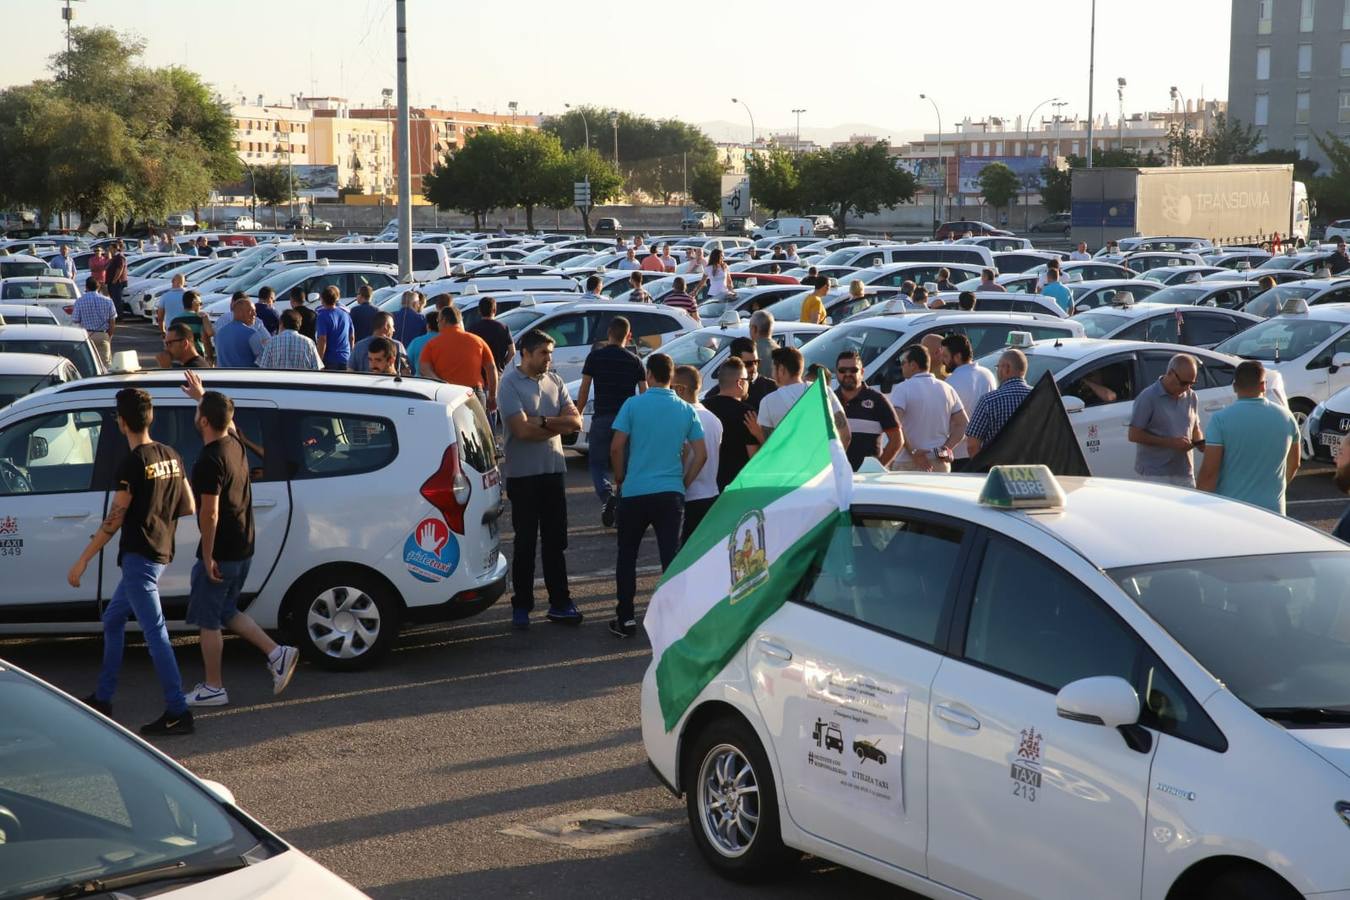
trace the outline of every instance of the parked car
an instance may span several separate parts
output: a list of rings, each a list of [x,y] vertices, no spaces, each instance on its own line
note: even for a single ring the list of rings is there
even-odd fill
[[[629,303],[615,300],[539,304],[534,306],[521,305],[497,318],[509,331],[516,340],[527,330],[541,329],[555,340],[552,367],[565,382],[580,378],[582,366],[593,345],[604,340],[610,321],[619,314],[629,319],[635,344],[646,351],[659,349],[667,341],[698,326],[693,319],[678,309],[657,304]]]
[[[8,353],[35,353],[61,356],[71,361],[79,371],[82,377],[91,377],[106,372],[102,358],[90,342],[86,330],[77,327],[31,324],[7,324],[0,327],[0,355]]]
[[[403,625],[475,616],[494,603],[504,591],[507,564],[498,547],[497,519],[502,501],[494,440],[486,414],[470,390],[430,380],[332,372],[202,371],[204,384],[235,399],[235,423],[248,443],[257,535],[254,565],[244,589],[250,615],[264,628],[279,630],[312,661],[338,670],[368,666],[392,647]],[[142,372],[54,388],[23,398],[0,412],[0,496],[6,515],[16,519],[26,546],[22,556],[0,559],[6,590],[0,594],[0,631],[99,632],[99,612],[117,581],[115,553],[102,554],[102,569],[77,589],[51,577],[101,517],[112,484],[95,472],[113,472],[127,448],[115,425],[115,394],[126,385],[148,390],[156,406],[151,436],[176,450],[190,469],[203,447],[177,373]],[[183,630],[196,521],[188,517],[177,524],[179,552],[159,581],[165,614],[172,629]],[[0,350],[8,341],[0,328]]]
[[[233,231],[252,231],[257,229],[258,225],[252,216],[245,214],[240,214],[225,218],[221,224],[226,230]]]
[[[333,226],[329,221],[310,215],[300,215],[287,220],[286,228],[307,231],[331,232]]]
[[[593,229],[593,234],[617,234],[622,227],[620,221],[612,216],[598,219]]]
[[[1037,233],[1056,233],[1067,237],[1071,231],[1071,213],[1064,212],[1050,215],[1034,224],[1028,230]]]
[[[705,230],[717,228],[720,223],[718,215],[712,212],[704,211],[692,211],[685,214],[681,221],[680,226],[682,230]]]
[[[165,219],[165,227],[182,232],[195,232],[198,228],[198,224],[193,215],[189,213],[182,213],[170,215]]]
[[[48,387],[76,380],[81,377],[74,364],[62,356],[38,353],[8,352],[0,354],[0,409],[18,399]]]
[[[968,232],[973,236],[985,236],[989,235],[1006,236],[1011,236],[1012,232],[978,220],[959,220],[941,223],[933,234],[936,240],[954,239],[961,238]]]

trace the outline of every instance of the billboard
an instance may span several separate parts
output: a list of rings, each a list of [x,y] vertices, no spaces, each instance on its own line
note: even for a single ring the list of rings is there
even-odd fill
[[[294,165],[292,169],[296,187],[296,196],[304,198],[337,199],[339,195],[338,172],[338,165]]]
[[[1038,191],[1042,185],[1041,170],[1052,161],[1049,157],[993,156],[989,157],[959,157],[958,192],[963,194],[980,195],[979,177],[982,170],[991,163],[1002,163],[1010,168],[1019,179],[1026,190]]]
[[[748,175],[732,174],[722,174],[721,179],[721,213],[724,220],[731,218],[744,217],[748,215],[751,209],[750,185]]]
[[[920,158],[896,158],[894,161],[897,168],[908,172],[913,176],[920,187],[933,190],[943,186],[943,170],[948,169],[947,183],[950,184],[950,170],[952,157],[944,157],[940,160],[936,157],[924,157]]]

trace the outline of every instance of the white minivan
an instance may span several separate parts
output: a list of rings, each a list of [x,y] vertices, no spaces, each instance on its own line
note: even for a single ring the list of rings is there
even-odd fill
[[[333,262],[373,263],[398,266],[398,244],[393,242],[349,243],[309,243],[295,242],[278,244],[266,259],[305,260],[329,260]],[[449,277],[452,271],[445,245],[417,243],[412,246],[412,275],[414,281],[429,281]]]
[[[434,381],[352,373],[205,370],[200,373],[206,389],[224,391],[236,404],[235,422],[249,448],[257,547],[240,604],[263,628],[279,630],[312,661],[338,670],[368,666],[390,649],[403,625],[471,617],[490,607],[504,592],[507,566],[497,536],[502,493],[494,438],[484,411],[470,390]],[[88,379],[35,392],[0,410],[0,626],[0,633],[97,633],[100,613],[118,582],[116,539],[108,545],[79,589],[67,584],[62,574],[106,513],[112,494],[112,476],[128,448],[116,425],[115,394],[124,387],[148,390],[155,403],[151,437],[176,449],[189,470],[203,447],[193,423],[196,405],[181,394],[182,373],[156,370]],[[194,518],[178,522],[176,556],[159,581],[169,627],[182,631],[198,529]]]
[[[798,236],[805,238],[813,238],[816,233],[816,219],[808,217],[786,217],[767,220],[760,228],[755,229],[751,236],[756,240],[768,237],[775,237]]]

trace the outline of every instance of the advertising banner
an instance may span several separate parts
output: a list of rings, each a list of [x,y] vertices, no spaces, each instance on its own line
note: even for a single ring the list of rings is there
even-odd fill
[[[327,199],[337,199],[339,192],[337,165],[294,165],[293,174],[296,184],[297,197]]]
[[[1030,157],[994,156],[990,157],[959,157],[958,192],[963,194],[980,195],[979,177],[982,170],[991,163],[1002,163],[1007,166],[1017,175],[1025,190],[1038,191],[1042,185],[1041,170],[1051,162],[1048,157]]]

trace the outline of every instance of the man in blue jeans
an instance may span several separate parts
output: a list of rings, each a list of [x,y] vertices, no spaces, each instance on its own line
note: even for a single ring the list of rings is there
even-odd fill
[[[186,695],[188,706],[224,706],[229,702],[222,675],[223,629],[228,628],[265,654],[275,696],[288,686],[298,661],[297,648],[277,645],[247,614],[237,609],[237,602],[250,570],[255,536],[248,452],[235,426],[233,401],[218,391],[205,391],[195,373],[188,371],[183,391],[198,402],[194,424],[202,438],[203,448],[192,468],[191,485],[197,503],[200,539],[191,576],[186,623],[199,627],[206,679]]]
[[[193,733],[193,717],[187,706],[174,653],[168,637],[158,591],[158,578],[173,557],[176,520],[195,511],[180,456],[171,448],[153,441],[148,433],[154,416],[150,395],[141,389],[125,388],[116,395],[117,428],[126,437],[130,451],[115,473],[115,494],[108,515],[68,574],[68,582],[77,589],[88,565],[120,529],[121,535],[118,552],[121,579],[103,615],[105,649],[96,691],[83,702],[109,717],[123,656],[125,625],[133,614],[140,625],[163,692],[166,710],[158,719],[141,727],[141,735],[172,735]]]
[[[594,407],[588,438],[588,464],[596,495],[603,502],[602,525],[613,528],[617,500],[608,473],[613,422],[620,408],[628,398],[646,389],[646,374],[640,359],[625,346],[629,341],[631,329],[629,319],[617,315],[608,326],[607,342],[591,351],[584,362],[576,406],[584,412],[588,398],[594,387]]]
[[[618,637],[632,637],[636,632],[634,601],[636,593],[636,563],[641,544],[649,525],[655,532],[663,571],[671,564],[679,548],[686,489],[695,479],[708,458],[703,429],[695,409],[672,391],[674,364],[670,356],[656,352],[646,359],[647,391],[624,402],[615,419],[610,454],[620,500],[617,509],[618,543],[616,571],[617,611],[608,628]]]

